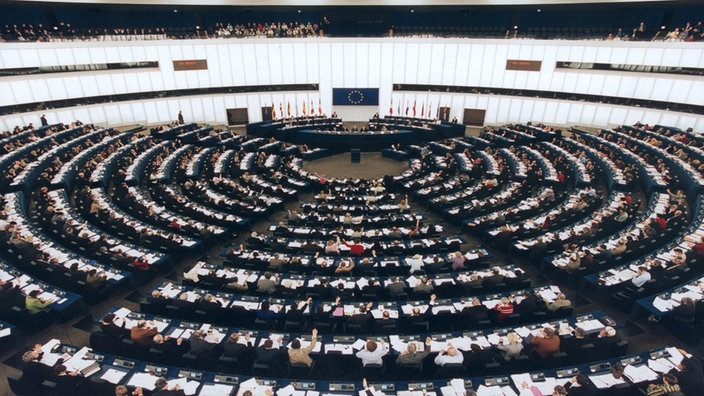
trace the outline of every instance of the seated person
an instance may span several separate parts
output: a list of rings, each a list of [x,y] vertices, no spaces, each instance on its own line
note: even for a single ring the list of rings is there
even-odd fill
[[[443,349],[439,351],[438,355],[435,357],[434,362],[437,366],[442,367],[448,364],[462,364],[464,361],[464,355],[455,347],[450,343],[447,344],[447,349]]]
[[[215,352],[217,347],[220,340],[216,337],[210,341],[206,338],[209,334],[204,331],[200,329],[195,331],[194,331],[190,338],[190,353],[194,355],[201,360],[206,360],[215,356]]]
[[[546,299],[544,300],[546,304],[546,307],[551,311],[555,311],[561,308],[569,308],[573,305],[571,305],[571,301],[567,299],[565,294],[561,293],[560,292],[557,296],[556,300],[554,302],[550,302]]]
[[[425,342],[426,346],[422,352],[417,351],[417,346],[415,342],[408,343],[407,347],[396,359],[396,365],[404,365],[421,364],[425,357],[429,354],[430,350],[429,346],[431,341],[431,337],[427,337]]]
[[[152,339],[158,332],[157,328],[153,326],[154,325],[153,321],[150,322],[151,326],[147,326],[147,321],[141,318],[136,325],[132,327],[130,334],[130,338],[140,347],[146,347],[151,343]]]
[[[291,343],[291,347],[288,352],[290,364],[303,363],[309,367],[313,364],[313,360],[309,355],[314,349],[317,343],[317,336],[318,332],[317,329],[312,329],[312,336],[310,345],[304,348],[301,347],[301,343],[299,339],[294,339]]]
[[[554,353],[560,352],[560,338],[555,333],[553,329],[549,327],[545,327],[535,336],[530,340],[531,350],[531,354],[541,359],[545,359]]]
[[[382,365],[383,361],[382,359],[389,351],[388,345],[386,345],[382,339],[379,346],[376,341],[370,340],[366,343],[364,348],[356,353],[356,356],[360,359],[363,366],[366,366],[370,364],[375,364]]]
[[[508,342],[505,342],[501,339],[497,348],[503,352],[505,360],[509,360],[515,358],[519,356],[524,347],[517,333],[513,332],[509,332],[506,337]]]
[[[503,320],[508,316],[514,314],[514,306],[510,299],[504,296],[500,301],[494,308],[496,312],[496,318],[499,320]]]
[[[25,300],[25,307],[30,314],[37,314],[43,312],[49,312],[50,310],[51,301],[45,300],[39,297],[40,290],[36,289],[31,291]]]

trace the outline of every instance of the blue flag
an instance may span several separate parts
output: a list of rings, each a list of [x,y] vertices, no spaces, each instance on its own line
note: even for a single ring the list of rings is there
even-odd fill
[[[340,106],[377,106],[379,103],[379,88],[333,88],[333,105]]]

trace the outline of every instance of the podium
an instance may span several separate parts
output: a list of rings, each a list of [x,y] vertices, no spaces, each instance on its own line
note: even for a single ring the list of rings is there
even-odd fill
[[[361,161],[361,150],[359,149],[351,149],[351,162],[354,163],[360,163]]]

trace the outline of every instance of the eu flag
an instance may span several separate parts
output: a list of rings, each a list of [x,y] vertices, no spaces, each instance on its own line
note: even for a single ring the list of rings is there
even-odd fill
[[[377,106],[379,103],[379,88],[333,88],[333,105],[338,106]]]

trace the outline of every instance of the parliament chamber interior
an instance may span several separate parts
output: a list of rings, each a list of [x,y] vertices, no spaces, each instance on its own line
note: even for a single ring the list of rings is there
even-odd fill
[[[695,1],[472,1],[420,0],[404,5],[394,1],[184,1],[88,0],[73,2],[24,0],[0,3],[0,374],[0,394],[30,395],[445,396],[701,395],[704,388],[704,134],[704,5]]]

